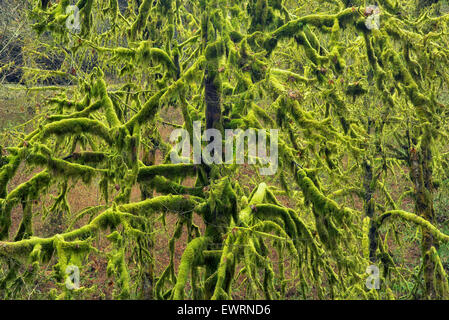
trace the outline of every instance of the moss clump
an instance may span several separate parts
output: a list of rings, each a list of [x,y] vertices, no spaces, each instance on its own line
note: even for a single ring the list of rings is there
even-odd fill
[[[63,136],[72,134],[89,133],[100,137],[105,140],[108,144],[112,144],[112,139],[109,133],[109,129],[99,121],[86,118],[79,118],[77,119],[67,119],[54,122],[46,125],[42,130],[40,136],[44,139],[48,138],[50,135]]]

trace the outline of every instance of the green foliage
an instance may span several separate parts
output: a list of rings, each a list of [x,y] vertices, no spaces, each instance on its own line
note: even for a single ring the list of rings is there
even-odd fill
[[[160,299],[231,299],[241,289],[247,298],[281,299],[293,295],[297,298],[340,299],[449,298],[443,246],[449,239],[436,223],[446,194],[440,182],[448,180],[447,123],[448,58],[447,45],[448,15],[441,15],[435,5],[411,12],[414,1],[380,1],[380,28],[369,29],[365,22],[373,12],[355,1],[310,2],[251,0],[230,7],[221,0],[188,1],[185,5],[171,1],[129,1],[127,8],[120,8],[116,0],[80,0],[81,32],[77,34],[66,31],[68,1],[51,4],[33,0],[31,15],[38,33],[48,32],[53,37],[48,50],[68,46],[61,69],[51,73],[56,76],[65,75],[64,66],[75,66],[74,85],[50,97],[33,133],[15,136],[15,147],[7,148],[9,155],[0,159],[0,257],[11,264],[0,283],[0,293],[7,297],[6,284],[17,280],[20,266],[32,265],[34,270],[54,259],[55,278],[59,284],[54,297],[71,299],[89,290],[72,291],[64,287],[65,270],[70,264],[83,268],[90,255],[98,251],[93,240],[101,234],[106,234],[107,275],[115,279],[114,298],[136,298],[148,270],[152,270],[151,296]],[[161,110],[171,106],[182,116],[182,124],[169,122],[172,126],[185,128],[193,136],[192,121],[202,121],[203,128],[230,129],[279,128],[279,169],[274,177],[259,177],[256,170],[263,166],[260,158],[252,168],[230,164],[169,164],[170,146],[163,138]],[[33,218],[36,208],[29,202],[50,193],[50,187],[59,185],[59,194],[48,209],[48,216],[71,210],[67,200],[68,189],[81,183],[91,186],[98,184],[105,204],[87,208],[73,217],[68,231],[46,237],[33,237]],[[161,273],[153,269],[151,261],[157,260],[152,239],[156,220],[164,221],[167,213],[174,214],[176,225],[168,240],[169,263]],[[390,246],[392,242],[401,247],[398,231],[403,224],[421,235],[421,259],[408,266],[401,265]],[[380,291],[366,289],[367,267],[374,264],[382,270]],[[29,181],[9,189],[21,165],[34,170]],[[11,239],[11,211],[21,203],[23,208],[20,226]],[[39,69],[28,68],[29,91],[50,89],[34,86]],[[87,70],[80,67],[94,55],[97,65]],[[141,201],[131,200],[133,187],[141,189]],[[175,249],[179,241],[187,241],[180,258]],[[404,206],[403,199],[411,198],[414,208]],[[399,189],[391,187],[398,175],[401,180]],[[155,161],[156,150],[163,160]],[[204,229],[194,224],[198,218]]]

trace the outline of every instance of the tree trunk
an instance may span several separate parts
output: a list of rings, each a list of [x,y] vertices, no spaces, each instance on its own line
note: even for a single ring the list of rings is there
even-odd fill
[[[152,255],[149,259],[146,269],[142,278],[142,290],[143,298],[149,300],[153,299],[153,287],[155,282],[154,263],[154,244],[155,240],[153,234],[153,228],[152,224],[146,222],[145,228],[150,235],[141,240],[143,246],[147,247],[148,250]],[[146,166],[155,165],[155,155],[156,151],[155,148],[148,150],[148,148],[144,147],[142,161]],[[146,183],[140,183],[141,199],[142,201],[153,197],[153,191],[151,187]]]
[[[372,263],[376,263],[376,253],[378,244],[377,241],[377,226],[372,220],[374,216],[375,210],[375,203],[373,197],[374,190],[373,181],[373,168],[369,161],[365,160],[363,164],[364,169],[365,173],[363,187],[364,185],[364,208],[366,216],[371,219],[369,231],[369,258]]]
[[[424,138],[421,150],[418,152],[412,148],[410,157],[411,171],[411,177],[414,184],[416,213],[423,218],[433,224],[435,220],[432,197],[433,188],[431,163],[432,159],[429,143],[425,143]],[[433,280],[434,276],[434,265],[428,253],[432,246],[437,246],[436,240],[428,230],[423,228],[422,231],[422,253],[424,268],[425,293],[427,298],[431,299],[435,299],[436,293]]]

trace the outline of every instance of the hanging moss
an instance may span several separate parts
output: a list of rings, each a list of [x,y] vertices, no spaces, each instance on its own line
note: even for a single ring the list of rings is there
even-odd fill
[[[113,252],[107,266],[107,272],[108,276],[116,275],[115,276],[117,280],[116,285],[119,292],[116,296],[120,299],[128,299],[130,296],[130,277],[126,263],[125,258],[125,247],[119,247],[123,245],[123,241],[117,231],[113,231],[115,232],[108,236],[108,239],[114,241],[118,248]]]
[[[137,123],[141,125],[146,121],[151,120],[155,115],[159,106],[159,100],[164,93],[165,89],[160,91],[154,95],[143,105],[141,110],[128,121],[125,125],[125,126],[128,130],[133,127],[135,123]]]
[[[119,207],[120,211],[127,212],[137,215],[148,215],[155,212],[172,212],[181,214],[185,212],[191,211],[198,205],[201,200],[200,198],[196,198],[192,196],[171,196],[161,196],[143,201],[129,204],[125,204]]]
[[[378,220],[378,224],[381,225],[385,219],[391,216],[395,216],[400,218],[414,223],[425,228],[436,238],[441,241],[445,242],[449,240],[449,236],[441,232],[434,226],[430,222],[415,214],[401,210],[392,210],[386,212],[380,216],[379,216]]]
[[[164,165],[160,164],[162,165],[157,165],[145,167],[140,168],[137,180],[140,182],[150,178],[156,175],[163,176],[169,178],[174,178],[183,176],[194,175],[196,172],[196,166],[192,164],[170,164]]]
[[[79,10],[81,25],[81,34],[83,35],[87,35],[90,31],[92,24],[92,12],[93,0],[87,0],[83,2],[83,6],[79,7],[78,6]]]
[[[164,178],[156,175],[157,176],[152,177],[150,182],[150,186],[157,192],[164,194],[175,194],[173,195],[187,194],[196,196],[200,197],[204,196],[203,189],[202,187],[189,188]]]
[[[96,169],[86,165],[82,165],[68,162],[60,159],[48,158],[42,155],[37,154],[33,154],[27,159],[29,163],[45,166],[53,173],[57,176],[61,176],[67,178],[81,178],[84,183],[90,183],[93,176],[97,173]]]
[[[210,239],[206,237],[200,237],[191,241],[187,246],[182,255],[178,273],[177,280],[176,284],[173,290],[173,300],[179,300],[184,299],[184,289],[192,266],[200,264],[203,258],[202,251],[205,250]]]
[[[206,60],[212,60],[216,59],[220,57],[224,54],[225,50],[224,43],[222,40],[219,40],[215,42],[208,45],[205,50],[205,54]]]
[[[46,100],[47,115],[37,117],[26,124],[40,126],[29,135],[18,134],[19,127],[6,133],[17,145],[1,155],[0,182],[1,233],[8,236],[12,207],[22,203],[23,216],[13,242],[0,242],[0,257],[32,265],[35,270],[54,256],[60,281],[69,262],[82,267],[87,254],[95,250],[87,240],[105,233],[112,246],[105,248],[109,276],[114,277],[114,298],[138,297],[145,284],[157,298],[234,299],[236,290],[244,290],[248,298],[280,299],[293,289],[299,298],[342,299],[348,298],[385,299],[398,293],[397,288],[404,288],[410,298],[433,287],[436,297],[447,297],[446,274],[434,246],[447,238],[432,223],[432,189],[447,178],[444,162],[445,108],[440,99],[445,89],[447,53],[444,48],[444,17],[408,12],[398,15],[401,4],[396,1],[381,1],[382,28],[369,30],[365,25],[373,7],[351,7],[361,1],[332,1],[323,7],[314,2],[303,6],[279,0],[252,0],[228,6],[218,1],[141,1],[130,3],[127,11],[120,12],[117,0],[79,0],[82,34],[68,33],[66,28],[68,0],[52,5],[38,0],[31,15],[39,32],[49,31],[54,42],[74,46],[60,70],[49,73],[62,76],[67,63],[80,66],[70,78],[79,82],[62,90],[59,86],[36,86],[32,82],[42,77],[37,68],[27,68],[29,92],[62,91]],[[204,121],[207,128],[278,129],[278,176],[258,177],[259,162],[251,169],[238,165],[165,165],[171,147],[162,139],[161,126],[185,127],[193,138],[192,121]],[[67,206],[68,180],[98,183],[106,204],[77,212],[68,232],[48,238],[33,238],[30,199],[43,196],[56,180],[61,189],[44,216]],[[391,215],[417,224],[422,232],[422,270],[398,269],[389,247],[391,233],[372,233]],[[144,240],[160,231],[152,227],[157,218],[165,228],[165,214],[174,213],[178,221],[168,242],[170,262],[160,275],[150,265],[158,258]],[[393,179],[404,165],[411,167],[406,181],[423,187],[406,192],[417,205],[417,214],[401,211],[399,202],[389,190],[388,169]],[[28,168],[43,168],[50,179],[36,190],[22,185],[8,192],[7,188],[22,163]],[[382,289],[366,291],[364,285],[366,266],[375,255],[382,272]],[[181,108],[183,125],[158,114],[163,107]],[[175,247],[186,237],[188,243],[175,274]],[[142,149],[161,153],[164,165],[141,157]],[[1,287],[21,277],[20,267],[12,267]],[[371,159],[372,177],[361,183],[365,159]],[[143,201],[131,202],[132,190],[140,183]],[[61,285],[63,292],[55,297],[74,298],[86,291],[69,292]],[[29,58],[53,54],[51,44],[41,52],[31,53]],[[110,79],[118,76],[124,85],[111,89]],[[274,195],[287,193],[288,198],[288,209]],[[85,65],[92,56],[98,59],[94,71]],[[193,215],[205,223],[205,231],[193,223]],[[364,201],[365,213],[349,209]],[[186,176],[194,178],[194,187],[187,187]],[[272,185],[279,178],[283,191]],[[425,278],[423,289],[414,279]],[[190,277],[191,297],[185,294]],[[378,248],[372,252],[372,240],[378,241]],[[165,194],[153,198],[153,191]],[[376,194],[376,202],[366,195]],[[31,173],[37,180],[42,174]],[[377,211],[385,213],[377,219]],[[417,285],[409,289],[411,280]]]
[[[44,139],[48,138],[50,135],[63,136],[71,134],[89,133],[100,137],[105,140],[108,144],[112,144],[112,139],[107,128],[99,121],[85,118],[80,118],[76,119],[68,119],[62,120],[48,124],[42,129],[40,136]]]
[[[274,205],[265,204],[261,204],[254,207],[253,210],[255,213],[256,217],[260,217],[264,220],[280,216],[285,226],[285,231],[291,239],[299,238],[299,234],[295,224],[288,210]]]
[[[0,239],[4,239],[7,238],[11,224],[11,211],[16,204],[21,202],[25,202],[24,219],[20,227],[24,229],[18,233],[17,240],[25,235],[25,230],[30,237],[32,231],[31,226],[31,211],[30,213],[31,207],[26,208],[26,201],[35,200],[49,185],[51,178],[49,172],[44,171],[36,175],[26,182],[23,183],[10,192],[0,205]]]
[[[133,41],[136,37],[138,32],[139,32],[144,29],[147,23],[150,14],[150,10],[152,5],[152,1],[150,0],[143,0],[139,8],[139,12],[137,17],[133,24],[132,25],[129,31],[129,36]]]
[[[93,95],[97,95],[100,97],[101,105],[104,108],[107,121],[110,127],[116,127],[120,125],[120,122],[117,115],[113,105],[112,101],[107,92],[106,85],[106,83],[101,74],[101,78],[98,80],[93,89]]]
[[[233,31],[230,32],[230,39],[235,43],[239,43],[243,38],[243,36],[239,33],[238,32],[233,30]]]
[[[8,164],[2,166],[0,174],[0,198],[5,198],[7,195],[7,185],[16,172],[22,160],[22,154],[25,153],[21,149],[18,154],[11,158]]]
[[[346,89],[346,94],[356,97],[357,96],[365,94],[367,91],[366,87],[364,87],[362,83],[358,82],[356,82],[354,83],[348,84],[347,88]]]
[[[165,66],[170,73],[175,74],[177,69],[173,61],[170,57],[164,50],[157,48],[150,48],[150,42],[143,41],[137,50],[136,55],[137,61],[145,65],[151,60],[156,64],[161,64]]]

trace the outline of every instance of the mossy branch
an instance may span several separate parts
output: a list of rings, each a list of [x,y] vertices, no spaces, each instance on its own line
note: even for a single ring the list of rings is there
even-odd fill
[[[392,210],[386,212],[379,216],[377,222],[379,226],[389,217],[398,217],[402,219],[407,221],[412,222],[424,228],[430,232],[434,237],[443,242],[449,241],[449,235],[447,235],[438,230],[438,229],[427,220],[413,213],[408,212],[401,210]]]
[[[111,145],[113,142],[109,129],[99,121],[86,118],[79,118],[75,119],[68,119],[62,120],[48,124],[43,127],[41,132],[39,136],[45,139],[52,135],[61,136],[71,135],[74,134],[89,133],[102,138],[109,144]]]

